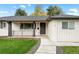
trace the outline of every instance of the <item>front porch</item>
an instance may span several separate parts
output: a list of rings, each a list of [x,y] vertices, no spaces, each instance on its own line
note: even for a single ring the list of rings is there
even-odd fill
[[[47,35],[47,26],[48,22],[46,21],[41,21],[43,22],[39,21],[35,21],[31,22],[27,21],[23,22],[18,21],[16,22],[8,22],[8,36],[13,36],[22,37],[26,36],[31,37],[35,36],[39,37],[41,35]]]

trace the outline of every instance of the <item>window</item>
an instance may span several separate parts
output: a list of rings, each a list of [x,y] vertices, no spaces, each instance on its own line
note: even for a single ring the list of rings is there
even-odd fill
[[[6,27],[6,23],[3,23],[3,27]]]
[[[75,25],[73,21],[68,21],[70,22],[62,22],[62,29],[74,29],[75,26],[73,25]]]
[[[0,28],[2,28],[6,27],[6,23],[4,22],[0,22]]]
[[[74,24],[75,26],[74,22],[69,22],[69,27],[68,25],[69,29],[74,29]]]
[[[62,22],[62,28],[64,29],[68,29],[68,22]]]
[[[32,29],[33,28],[33,24],[31,23],[23,23],[20,25],[20,29]]]

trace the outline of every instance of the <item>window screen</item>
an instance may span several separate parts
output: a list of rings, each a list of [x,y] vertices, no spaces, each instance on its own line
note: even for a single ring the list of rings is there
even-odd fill
[[[71,22],[69,22],[69,27],[68,25],[69,29],[74,29],[74,25],[75,25],[73,21]]]
[[[62,29],[74,29],[75,26],[74,21],[70,21],[66,22],[62,22]]]
[[[62,22],[62,29],[68,29],[68,22]]]
[[[33,24],[31,23],[24,23],[20,25],[20,29],[32,29],[33,28]]]

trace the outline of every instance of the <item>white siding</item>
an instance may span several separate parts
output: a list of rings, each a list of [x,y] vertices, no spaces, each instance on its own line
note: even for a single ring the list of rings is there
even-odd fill
[[[46,34],[44,35],[47,35],[48,31],[48,22],[44,21],[36,21],[36,25],[35,34],[36,36],[40,36],[41,35],[40,32],[40,23],[45,23],[46,25],[46,29],[45,27]],[[39,28],[39,29],[38,30],[38,28]]]
[[[51,39],[53,41],[57,41],[57,21],[55,20],[51,20],[53,21],[49,21],[48,24],[48,35],[49,39]]]
[[[20,35],[33,35],[33,29],[22,29],[24,30],[20,29],[20,22],[12,22],[12,34],[13,36]],[[1,29],[0,27],[0,36],[8,36],[8,23],[6,21],[6,27]],[[36,22],[36,26],[35,33],[36,35],[40,35],[40,26],[40,22]],[[37,29],[38,27],[39,29]]]
[[[39,36],[40,34],[40,22],[38,20],[36,23],[35,35]],[[39,29],[38,30],[38,28],[39,28]]]
[[[49,38],[53,41],[58,41],[71,42],[75,42],[79,41],[79,20],[53,20],[49,22],[48,27],[48,34]],[[75,29],[62,29],[62,21],[74,21],[75,23]]]
[[[6,22],[5,21],[6,27],[5,27],[1,29],[0,27],[0,36],[8,36],[8,23]]]
[[[14,36],[19,35],[33,35],[33,29],[20,29],[20,23],[14,23],[13,21],[12,26],[12,33]]]
[[[59,21],[58,22],[58,41],[72,41],[70,42],[75,41],[79,41],[79,20],[66,20],[67,21],[74,21],[75,23],[75,29],[62,29],[62,20],[61,20]],[[64,21],[65,21],[65,20],[64,20]]]

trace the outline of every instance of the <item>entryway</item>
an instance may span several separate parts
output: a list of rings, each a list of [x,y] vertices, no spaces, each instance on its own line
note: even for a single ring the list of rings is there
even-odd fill
[[[40,34],[46,34],[46,23],[40,23]]]

